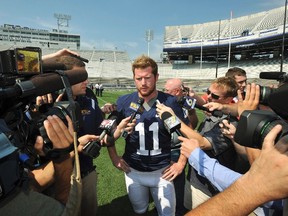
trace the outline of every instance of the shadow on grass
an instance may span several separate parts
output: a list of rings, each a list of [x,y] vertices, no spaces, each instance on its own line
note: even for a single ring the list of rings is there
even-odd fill
[[[117,216],[122,215],[129,216],[133,216],[134,214],[132,207],[129,200],[128,195],[124,195],[126,196],[119,197],[113,200],[112,201],[111,203],[103,205],[98,207],[98,211],[97,215],[102,216]],[[156,216],[158,215],[155,209],[150,209],[154,206],[151,207],[151,202],[149,206],[149,211],[145,212],[147,213],[142,215],[145,216]]]

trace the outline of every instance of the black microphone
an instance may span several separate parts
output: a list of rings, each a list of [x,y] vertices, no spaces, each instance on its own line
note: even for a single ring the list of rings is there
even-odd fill
[[[223,115],[223,112],[219,110],[215,110],[211,111],[207,108],[203,106],[201,106],[197,104],[195,104],[195,108],[197,108],[201,110],[205,111],[216,117],[220,117],[220,119]]]
[[[45,73],[47,74],[42,74],[34,76],[29,80],[20,82],[11,87],[5,88],[0,88],[0,99],[3,99],[11,97],[16,97],[37,96],[41,96],[46,94],[51,93],[64,88],[64,84],[63,83],[60,75],[56,73]],[[85,81],[88,77],[88,72],[84,69],[77,69],[73,70],[68,70],[63,72],[68,78],[70,85],[73,85]]]
[[[162,121],[163,119],[164,125],[167,131],[171,134],[174,132],[176,132],[178,136],[184,136],[180,131],[179,129],[181,128],[181,123],[177,116],[174,116],[170,113],[166,111],[162,113],[161,117]]]
[[[285,74],[286,76],[286,73],[284,72],[262,72],[259,74],[259,78],[264,79],[280,80],[282,80]]]
[[[58,70],[67,70],[67,67],[62,63],[57,63],[54,61],[46,61],[48,60],[42,62],[42,69],[43,73],[52,72]]]
[[[190,110],[196,108],[197,108],[204,111],[211,113],[213,116],[217,117],[221,117],[223,116],[223,112],[219,110],[215,110],[211,111],[207,108],[203,106],[197,104],[196,99],[190,98],[192,97],[183,96],[181,97],[177,97],[177,103],[183,107],[184,108]]]
[[[184,96],[180,97],[177,97],[177,103],[185,109],[190,110],[191,110],[195,108],[196,100],[196,99],[190,97]]]
[[[136,116],[136,114],[140,113],[142,108],[143,102],[144,104],[144,99],[139,97],[138,101],[136,102],[138,103],[131,102],[130,106],[130,110],[131,109],[135,111],[133,112],[129,121],[130,124]],[[122,134],[122,137],[127,138],[128,134],[128,132],[124,130]]]
[[[99,140],[91,141],[90,141],[83,146],[83,154],[87,155],[93,158],[96,158],[98,155],[99,157],[101,147],[102,147],[100,142],[104,137],[107,134],[112,137],[117,127],[116,121],[116,117],[114,116],[109,117],[111,118],[105,119],[103,120],[98,128],[103,129],[103,130],[98,139]]]

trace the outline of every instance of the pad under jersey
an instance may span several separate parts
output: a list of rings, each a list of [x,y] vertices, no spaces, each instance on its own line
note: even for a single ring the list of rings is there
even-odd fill
[[[136,115],[136,125],[132,134],[128,135],[126,139],[126,144],[123,159],[133,168],[140,171],[153,171],[167,166],[170,164],[171,156],[171,136],[165,128],[163,121],[161,120],[156,111],[156,105],[155,98],[149,105],[145,104],[143,106],[143,112]],[[130,107],[131,103],[137,103],[139,97],[137,92],[122,96],[117,101],[117,110],[122,118],[128,117],[135,111]],[[182,109],[177,102],[175,97],[162,92],[158,92],[157,99],[162,103],[172,108],[176,115],[181,119],[183,119],[183,113]]]

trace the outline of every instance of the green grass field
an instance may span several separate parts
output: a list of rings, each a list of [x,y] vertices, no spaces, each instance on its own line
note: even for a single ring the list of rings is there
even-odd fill
[[[100,156],[93,161],[97,166],[96,170],[98,174],[98,204],[99,206],[98,215],[104,216],[133,215],[133,210],[130,203],[129,199],[127,195],[124,177],[124,173],[114,167],[109,157],[108,152],[106,148],[102,148],[101,151]],[[98,101],[100,106],[108,102],[115,103],[117,99],[120,95],[126,94],[132,92],[124,91],[103,91],[103,97],[98,97]],[[123,154],[125,143],[123,138],[121,138],[116,141],[116,147],[119,155]],[[154,210],[154,205],[151,199],[148,211],[146,215],[152,216],[153,215],[157,215]],[[203,116],[202,112],[197,112],[200,121],[201,116]]]

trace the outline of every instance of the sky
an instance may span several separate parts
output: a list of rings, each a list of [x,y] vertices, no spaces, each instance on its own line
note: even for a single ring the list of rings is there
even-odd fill
[[[163,42],[165,26],[184,25],[189,25],[221,20],[230,18],[231,10],[234,17],[238,17],[264,11],[283,6],[285,5],[285,0],[179,0],[141,0],[46,0],[0,0],[0,25],[9,24],[24,26],[31,28],[50,30],[57,29],[57,20],[53,14],[61,14],[70,15],[69,27],[64,29],[73,34],[80,34],[81,38],[81,49],[88,49],[115,50],[126,51],[131,59],[135,59],[138,55],[147,54],[149,46],[149,56],[159,61],[163,48]],[[153,40],[148,44],[145,36],[147,30],[153,30]]]

